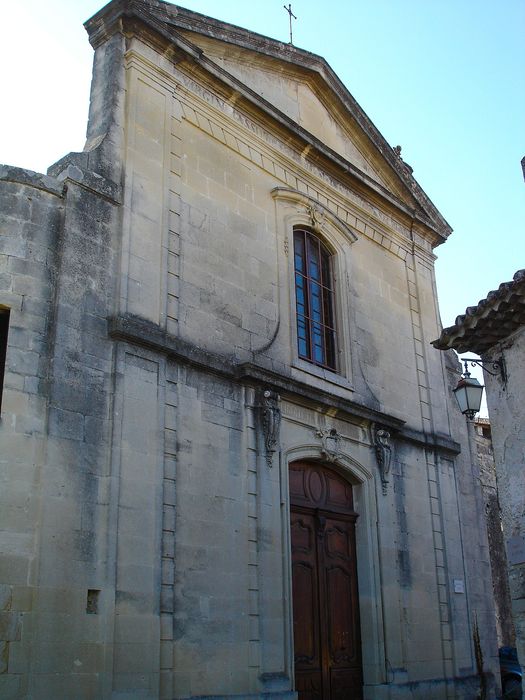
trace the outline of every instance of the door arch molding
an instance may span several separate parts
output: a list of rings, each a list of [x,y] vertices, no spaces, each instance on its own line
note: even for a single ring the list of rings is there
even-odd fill
[[[288,450],[285,457],[287,465],[295,461],[306,461],[319,462],[339,472],[353,485],[364,485],[367,489],[369,484],[373,485],[374,474],[371,470],[348,454],[343,452],[332,462],[328,463],[318,443],[298,446]]]

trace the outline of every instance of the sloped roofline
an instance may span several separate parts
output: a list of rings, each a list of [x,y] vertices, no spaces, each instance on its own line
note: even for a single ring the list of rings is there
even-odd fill
[[[465,314],[457,317],[455,325],[445,328],[438,339],[431,342],[436,349],[443,350],[454,349],[459,352],[475,352],[481,355],[498,343],[504,341],[521,327],[525,326],[525,269],[520,269],[514,275],[512,281],[500,284],[499,288],[488,293],[487,297],[479,301],[477,305],[466,309]]]
[[[386,141],[324,58],[310,52],[251,31],[161,0],[113,0],[84,24],[92,44],[96,47],[108,26],[108,14],[115,20],[118,15],[135,16],[168,38],[210,72],[212,65],[215,76],[231,85],[242,86],[252,102],[293,130],[332,160],[344,165],[345,170],[359,178],[396,206],[418,219],[438,235],[438,244],[445,240],[453,230],[412,175],[412,170]],[[405,207],[398,199],[356,167],[337,154],[236,78],[205,56],[202,50],[180,34],[180,30],[189,31],[262,54],[318,76],[338,98],[351,117],[359,126],[411,195],[416,203],[416,210],[407,212]]]

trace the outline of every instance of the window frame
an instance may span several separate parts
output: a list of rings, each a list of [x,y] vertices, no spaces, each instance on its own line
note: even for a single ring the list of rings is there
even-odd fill
[[[332,259],[334,254],[321,237],[308,227],[302,226],[293,226],[293,251],[297,353],[300,359],[331,372],[338,372],[338,334],[337,330],[335,288]],[[304,329],[304,338],[300,333],[301,325]],[[302,309],[300,300],[301,294],[303,298]],[[305,346],[304,352],[301,345]]]
[[[350,303],[349,286],[352,275],[353,257],[351,247],[358,239],[356,232],[331,209],[309,195],[289,187],[277,186],[270,191],[276,207],[276,232],[278,248],[278,261],[280,285],[287,292],[280,296],[279,306],[283,321],[288,331],[288,352],[284,361],[290,365],[292,377],[306,383],[312,383],[321,388],[325,382],[338,390],[353,391],[352,372],[354,348],[354,334],[356,307]],[[332,253],[332,274],[335,307],[334,314],[337,334],[336,353],[336,370],[329,370],[301,358],[298,353],[293,242],[293,231],[295,227],[308,229],[321,240]]]

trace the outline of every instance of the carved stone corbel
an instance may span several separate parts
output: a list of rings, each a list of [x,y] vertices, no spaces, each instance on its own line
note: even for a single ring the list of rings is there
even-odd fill
[[[335,462],[340,457],[341,453],[340,444],[341,437],[336,428],[332,428],[328,429],[318,429],[315,435],[321,439],[321,451],[324,458],[329,462]]]
[[[376,428],[374,436],[374,441],[376,458],[381,478],[383,495],[386,495],[392,456],[392,448],[390,432],[382,428]]]
[[[273,455],[279,443],[281,418],[281,411],[279,407],[280,398],[278,394],[269,390],[263,390],[261,395],[259,407],[261,416],[261,421],[264,443],[266,460],[268,467],[273,467]]]

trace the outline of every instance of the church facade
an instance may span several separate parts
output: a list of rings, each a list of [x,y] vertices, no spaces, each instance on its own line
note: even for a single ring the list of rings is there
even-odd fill
[[[389,146],[322,57],[156,0],[114,0],[85,24],[95,53],[86,148],[63,158],[44,175],[0,166],[0,357],[4,370],[0,430],[3,489],[0,578],[3,609],[0,684],[1,697],[104,699],[274,698],[308,700],[495,697],[499,681],[490,564],[474,445],[450,393],[459,373],[453,360],[428,345],[440,333],[432,251],[451,231],[396,150]]]

